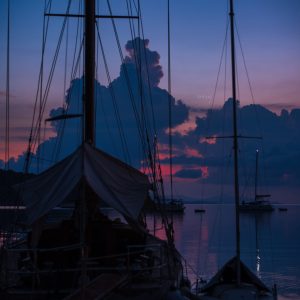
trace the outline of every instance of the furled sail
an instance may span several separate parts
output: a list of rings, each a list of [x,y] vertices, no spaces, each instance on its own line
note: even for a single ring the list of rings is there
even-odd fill
[[[19,185],[21,199],[26,206],[27,216],[27,221],[30,225],[46,214],[55,207],[63,203],[66,198],[71,193],[81,180],[85,180],[87,184],[102,201],[119,212],[124,216],[132,220],[137,220],[147,195],[150,185],[147,176],[136,169],[100,150],[97,149],[86,143],[81,146],[72,154],[54,166],[34,178]]]

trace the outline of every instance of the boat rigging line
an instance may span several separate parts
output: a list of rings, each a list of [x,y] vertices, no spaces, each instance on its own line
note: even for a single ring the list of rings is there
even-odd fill
[[[167,3],[167,19],[168,27],[167,25],[168,35],[168,86],[168,109],[169,117],[168,115],[169,123],[169,157],[170,177],[170,186],[171,200],[175,199],[174,198],[173,191],[173,160],[172,156],[173,156],[172,150],[173,145],[172,138],[172,97],[171,93],[172,89],[171,84],[171,48],[170,41],[171,37],[170,18],[170,1],[168,0]]]
[[[65,31],[66,21],[67,17],[65,17],[63,21],[63,25],[60,33],[58,43],[55,52],[49,75],[44,92],[42,99],[40,100],[40,104],[41,108],[39,110],[39,114],[36,120],[35,120],[35,116],[38,103],[38,97],[40,89],[42,89],[43,69],[43,64],[45,49],[49,20],[48,16],[46,29],[43,25],[43,28],[47,30],[43,34],[42,57],[38,84],[38,88],[34,108],[34,114],[33,114],[31,130],[29,138],[27,152],[24,167],[24,172],[28,174],[30,162],[30,156],[32,152],[34,152],[36,147],[39,133],[39,124],[42,120],[46,105],[48,96],[54,73],[63,37],[64,29]],[[69,12],[71,4],[71,0],[69,0],[67,7],[67,13]],[[47,15],[45,10],[44,19],[44,23]],[[49,10],[51,9],[51,3],[50,1]],[[34,121],[36,121],[36,126],[34,126]]]
[[[9,169],[10,149],[10,27],[11,19],[10,21],[11,16],[10,9],[10,0],[7,0],[7,37],[6,68],[6,101],[5,122],[5,169],[7,170]]]
[[[147,55],[140,43],[136,46],[135,39],[136,31],[133,21],[138,18],[138,34],[144,36],[143,24],[141,19],[142,15],[139,2],[133,4],[127,0],[127,4],[128,16],[117,16],[113,15],[111,6],[109,0],[107,0],[107,4],[109,11],[109,16],[95,15],[96,19],[101,17],[110,18],[115,36],[129,95],[144,155],[146,159],[142,161],[147,163],[150,171],[149,175],[155,187],[155,190],[162,194],[158,201],[165,201],[162,175],[158,160],[153,158],[153,151],[150,141],[149,129],[153,130],[153,138],[157,136],[150,79],[149,74],[149,67]],[[31,128],[24,166],[24,172],[28,173],[31,160],[31,154],[35,153],[36,149],[40,144],[40,138],[41,124],[45,110],[55,70],[66,32],[64,60],[64,68],[63,85],[65,90],[67,82],[67,66],[69,43],[68,17],[77,17],[77,22],[75,42],[75,48],[72,62],[70,83],[74,80],[80,66],[85,38],[80,39],[81,25],[81,1],[79,1],[79,15],[74,15],[70,13],[71,5],[71,0],[68,1],[65,14],[55,14],[51,12],[52,8],[52,0],[45,1],[43,25],[42,56],[40,67],[38,85],[35,102]],[[139,115],[128,73],[125,62],[114,18],[129,18],[130,29],[135,50],[138,56],[135,56],[139,83],[138,85],[141,99],[141,115]],[[45,51],[49,27],[49,20],[51,16],[63,16],[63,21],[57,44],[50,69],[49,75],[46,84],[43,84]],[[109,89],[112,99],[123,151],[126,157],[126,161],[130,162],[129,153],[123,128],[117,105],[116,97],[112,88],[112,84],[107,62],[105,57],[103,44],[101,40],[98,23],[96,22],[97,35],[104,62],[106,75],[109,83]],[[62,138],[64,131],[66,118],[74,117],[67,114],[70,103],[72,91],[72,85],[64,100],[62,122],[58,126],[58,130],[53,152],[52,160],[57,162],[62,144]],[[144,103],[145,96],[145,92],[142,80],[144,73],[142,67],[146,70],[146,74],[145,78],[149,94],[152,119],[152,128],[148,119],[147,107]],[[171,70],[169,70],[169,107],[171,104]],[[165,226],[170,229],[172,224],[168,220],[166,215],[163,217]],[[39,160],[43,152],[39,151],[37,158],[38,172],[40,167]],[[157,178],[154,180],[153,176],[155,167],[159,169],[156,173]],[[93,144],[95,139],[90,136],[88,138]],[[138,15],[134,17],[133,6]],[[45,121],[56,121],[55,117]],[[168,235],[169,239],[174,234],[170,233]],[[92,122],[94,131],[95,122]],[[172,122],[169,125],[171,131]],[[137,47],[142,48],[137,51]],[[61,117],[58,115],[57,120]],[[170,157],[172,157],[172,148],[171,153]],[[156,161],[157,165],[152,162]]]
[[[104,62],[104,66],[109,85],[108,87],[112,100],[115,115],[119,133],[120,137],[121,144],[125,157],[125,161],[131,164],[128,148],[125,135],[123,129],[122,120],[121,120],[119,111],[117,103],[116,97],[113,86],[112,87],[112,82],[110,74],[106,57],[99,29],[98,22],[96,22],[96,31],[99,43],[101,49],[102,57]]]

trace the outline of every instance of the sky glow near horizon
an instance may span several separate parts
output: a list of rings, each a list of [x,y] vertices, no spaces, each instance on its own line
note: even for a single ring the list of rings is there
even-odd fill
[[[235,2],[236,22],[253,90],[255,103],[260,104],[279,114],[282,108],[289,110],[300,107],[300,0],[240,0]],[[228,0],[191,0],[187,1],[171,1],[171,52],[172,94],[176,100],[180,99],[195,110],[188,121],[176,127],[180,133],[195,129],[195,114],[203,114],[203,110],[211,107],[226,29]],[[10,54],[11,66],[10,74],[11,98],[11,155],[15,157],[26,149],[33,111],[33,105],[36,95],[38,76],[41,58],[42,29],[44,1],[38,0],[11,0],[11,50]],[[149,49],[159,52],[164,76],[158,86],[163,89],[167,89],[167,1],[153,0],[141,0],[141,5],[145,38],[149,39]],[[5,94],[6,48],[6,13],[7,1],[1,1],[0,6],[0,117],[1,140],[0,159],[3,157]],[[109,20],[101,20],[100,27],[112,79],[119,77],[121,63]],[[64,40],[53,82],[45,115],[45,119],[51,109],[61,106],[68,86],[64,89],[64,70],[65,42]],[[226,99],[230,97],[229,66],[229,53],[227,52],[226,64],[222,62],[219,83],[213,107],[222,107]],[[239,88],[238,95],[242,106],[252,103],[251,95],[237,38],[236,37]],[[49,55],[46,60],[45,75],[48,71],[57,42],[62,21],[54,17],[50,22],[51,30],[48,37]],[[131,38],[128,22],[121,20],[116,21],[123,52],[126,56],[125,45]],[[111,1],[112,9],[115,14],[126,14],[126,4],[115,0]],[[53,12],[65,12],[66,1],[53,0]],[[104,85],[108,85],[102,62],[100,62],[99,81]],[[99,2],[100,13],[109,14],[104,0]],[[200,155],[195,148],[186,148],[186,154],[191,153]],[[55,134],[50,127],[46,132],[46,139]],[[71,62],[67,63],[68,70],[71,70]],[[73,49],[70,45],[68,50],[72,53]],[[225,84],[225,64],[226,66],[226,87]]]

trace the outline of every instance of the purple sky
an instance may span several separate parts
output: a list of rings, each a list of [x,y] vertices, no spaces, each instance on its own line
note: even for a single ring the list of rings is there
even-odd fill
[[[298,0],[240,0],[235,2],[236,20],[239,31],[249,73],[254,91],[255,101],[259,103],[283,106],[299,104],[300,84],[300,61],[299,57],[300,49],[300,4]],[[172,63],[172,79],[173,93],[176,98],[182,98],[186,103],[201,106],[207,106],[211,100],[216,78],[224,37],[227,14],[227,0],[191,0],[187,3],[180,1],[172,1],[171,5]],[[11,79],[11,89],[17,103],[32,102],[35,92],[40,59],[42,26],[42,13],[44,1],[38,0],[10,0],[12,13],[11,20]],[[147,1],[141,1],[143,17],[145,37],[150,39],[152,49],[161,54],[161,63],[166,74],[167,54],[167,42],[166,1],[155,0]],[[119,72],[120,60],[117,56],[114,39],[111,35],[111,26],[109,20],[103,20],[101,24],[105,46],[109,53],[110,68],[113,79],[117,76]],[[5,90],[5,57],[6,1],[1,1],[0,8],[0,37],[1,43],[0,54],[0,91]],[[246,79],[243,75],[244,71],[241,56],[238,56],[239,67],[241,76],[240,81],[240,87],[243,103],[252,103]],[[120,38],[122,47],[130,38],[129,27],[127,21],[118,21],[117,25],[120,33]],[[51,24],[53,33],[49,37],[49,45],[55,45],[57,40],[57,33],[55,29],[61,24],[60,20],[52,19]],[[126,14],[125,3],[121,6],[122,1],[111,1],[114,13]],[[65,1],[53,0],[53,11],[62,11],[65,7]],[[99,1],[100,12],[106,13],[107,9],[104,1]],[[166,75],[159,86],[166,87]],[[223,97],[219,97],[219,106],[224,102]],[[55,95],[55,101],[59,101],[60,95]],[[61,78],[58,70],[56,78]],[[227,96],[231,92],[227,88]],[[53,26],[56,22],[57,27]]]
[[[236,21],[256,104],[262,104],[278,114],[282,108],[290,109],[300,107],[300,0],[240,0],[235,2]],[[172,94],[176,99],[181,99],[188,106],[194,108],[211,108],[213,91],[215,86],[225,33],[227,18],[227,0],[190,0],[190,1],[171,1],[171,32]],[[41,54],[43,0],[10,0],[11,6],[11,81],[11,144],[11,154],[17,157],[25,148],[28,132],[31,125],[32,109],[35,98]],[[150,39],[149,48],[160,53],[160,62],[165,75],[158,86],[165,90],[167,86],[167,1],[155,0],[141,0],[145,38]],[[0,6],[0,128],[1,147],[0,152],[3,157],[6,50],[6,13],[7,1],[1,1]],[[101,35],[106,53],[112,79],[119,77],[121,62],[119,58],[110,20],[102,20],[100,24]],[[49,102],[46,112],[61,105],[65,94],[64,85],[65,47],[66,43],[64,38],[53,81],[49,96]],[[214,107],[220,109],[230,95],[229,68],[229,56],[227,52],[227,63],[223,61]],[[238,96],[242,106],[253,103],[237,38],[237,52],[239,88]],[[45,63],[45,75],[49,70],[62,20],[55,18],[50,21],[50,26]],[[131,37],[128,22],[123,20],[116,22],[124,55],[126,55],[125,44]],[[113,12],[117,14],[126,14],[126,1],[111,1]],[[53,0],[53,12],[64,12],[67,1]],[[103,86],[107,84],[102,60],[99,59],[99,79]],[[69,29],[69,53],[73,53],[75,30]],[[99,12],[104,14],[108,12],[105,1],[98,1]],[[67,56],[67,71],[71,70],[71,54]],[[78,7],[79,0],[74,0],[73,7]],[[75,20],[70,22],[70,28],[74,28]],[[225,64],[227,69],[225,88]],[[51,131],[47,131],[47,136],[51,136]],[[67,83],[71,77],[67,74]]]

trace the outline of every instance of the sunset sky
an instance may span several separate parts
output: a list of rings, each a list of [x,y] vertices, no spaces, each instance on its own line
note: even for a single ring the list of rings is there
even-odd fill
[[[255,105],[259,104],[279,115],[282,109],[292,110],[300,107],[300,0],[239,0],[235,2],[236,23],[253,91]],[[188,1],[171,1],[171,49],[172,95],[177,100],[181,99],[187,108],[182,107],[182,116],[175,125],[182,134],[184,129],[191,128],[197,132],[196,115],[203,116],[203,110],[212,107],[212,100],[217,77],[228,18],[228,0],[190,0]],[[36,96],[38,75],[41,58],[43,13],[44,0],[10,0],[11,9],[10,72],[11,132],[11,156],[16,157],[25,150],[33,112],[33,104]],[[164,74],[160,81],[158,88],[167,89],[167,1],[155,0],[141,0],[144,36],[149,42],[148,49],[155,51],[160,55],[159,63]],[[64,79],[65,57],[67,52],[67,72],[71,70],[75,36],[74,25],[77,21],[71,20],[69,24],[69,47],[66,53],[66,34],[64,37],[46,109],[45,118],[49,115],[50,110],[62,105],[66,91],[70,86],[70,74],[66,75],[67,83],[64,91]],[[3,159],[5,110],[7,0],[0,2],[0,134],[1,141],[0,159]],[[120,60],[110,20],[100,20],[99,25],[112,80],[117,79],[120,75]],[[229,55],[227,51],[227,63],[222,62],[219,83],[213,108],[221,110],[225,102],[231,96],[229,77]],[[237,37],[238,95],[242,107],[253,103]],[[63,19],[51,18],[45,58],[45,74],[49,71]],[[178,152],[186,158],[200,158],[204,154],[186,138],[183,144],[183,139],[176,145]],[[120,20],[116,23],[124,56],[128,55],[124,46],[131,38],[128,21]],[[113,14],[127,14],[126,1],[111,0]],[[66,11],[67,1],[53,0],[52,12],[62,13]],[[207,171],[204,166],[194,165],[187,169],[195,178],[197,171],[204,178]],[[102,61],[99,58],[98,78],[101,84],[106,86],[107,82]],[[188,173],[179,162],[174,168],[175,173],[181,171],[177,180],[191,180],[183,177]],[[99,14],[108,14],[107,1],[98,1]],[[52,129],[48,128],[45,134],[46,138],[57,135]],[[71,10],[77,8],[79,1],[74,0]],[[227,69],[226,86],[224,90],[225,65]],[[183,118],[184,112],[188,111],[189,119]],[[161,143],[162,149],[165,144]],[[296,152],[300,149],[294,148]]]

